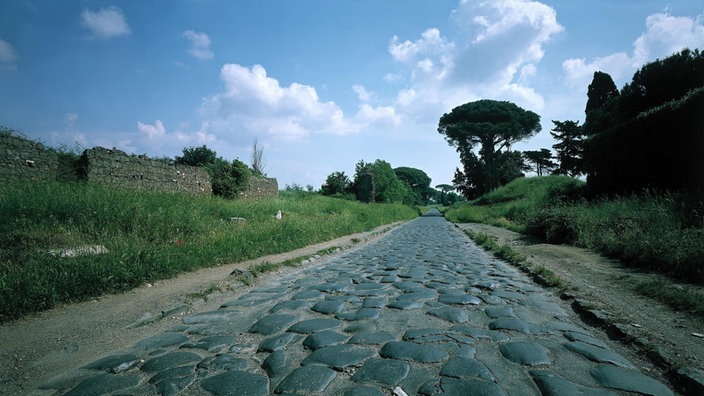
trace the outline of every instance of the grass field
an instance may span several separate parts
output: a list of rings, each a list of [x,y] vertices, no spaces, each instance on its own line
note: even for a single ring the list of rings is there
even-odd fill
[[[629,266],[661,272],[687,282],[704,284],[704,230],[701,214],[697,209],[703,205],[691,197],[678,194],[652,194],[597,200],[580,199],[583,182],[563,176],[550,176],[518,179],[470,203],[456,206],[446,211],[446,217],[452,221],[465,222],[479,222],[501,226],[517,231],[539,236],[552,243],[568,243],[598,251],[607,256],[620,259]]]
[[[92,184],[56,183],[15,183],[3,185],[0,194],[0,299],[0,322],[20,317],[27,313],[47,309],[62,303],[84,300],[106,293],[128,290],[144,283],[170,277],[199,268],[235,262],[291,250],[358,232],[370,230],[381,225],[417,217],[419,210],[402,205],[366,204],[304,193],[283,193],[277,198],[258,200],[225,200],[215,197],[193,197],[174,194],[107,188]],[[86,245],[103,245],[109,253],[74,257],[59,257],[46,252]],[[278,209],[284,214],[281,220],[274,219]],[[246,218],[245,222],[230,221],[235,217]]]

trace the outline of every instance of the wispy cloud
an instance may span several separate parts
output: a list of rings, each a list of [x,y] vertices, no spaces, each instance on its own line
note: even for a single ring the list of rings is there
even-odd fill
[[[90,31],[94,37],[102,39],[108,39],[123,36],[127,36],[131,34],[131,30],[121,9],[114,6],[106,8],[102,8],[96,11],[85,9],[81,14],[81,24]]]
[[[214,54],[210,49],[211,41],[209,37],[206,33],[200,32],[196,32],[192,30],[184,31],[182,35],[189,41],[190,45],[188,50],[188,54],[199,60],[207,60],[213,58]]]
[[[17,65],[16,63],[19,57],[16,51],[10,43],[4,40],[0,39],[0,70],[17,70]]]

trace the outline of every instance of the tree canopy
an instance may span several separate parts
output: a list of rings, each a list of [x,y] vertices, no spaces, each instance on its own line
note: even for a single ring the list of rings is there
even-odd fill
[[[552,137],[559,142],[552,146],[556,153],[556,157],[558,166],[554,173],[568,175],[575,177],[583,173],[583,152],[584,132],[578,121],[560,121],[552,120],[554,126],[550,133]]]
[[[399,180],[408,186],[413,194],[412,201],[413,204],[422,205],[426,204],[431,194],[430,189],[431,178],[423,171],[419,169],[408,167],[396,167],[394,171]]]
[[[366,163],[360,160],[356,165],[353,185],[358,201],[367,202],[404,203],[404,198],[410,195],[410,189],[403,183],[398,178],[388,162],[381,160],[377,160],[373,163]]]
[[[464,104],[443,115],[439,121],[438,132],[445,136],[445,140],[459,152],[464,168],[464,173],[458,169],[460,176],[456,171],[455,180],[459,176],[465,177],[464,181],[456,185],[465,196],[471,192],[487,192],[520,175],[521,161],[520,153],[511,152],[511,145],[534,135],[541,130],[540,116],[533,112],[525,110],[510,102],[485,99]],[[473,152],[479,144],[478,156]]]

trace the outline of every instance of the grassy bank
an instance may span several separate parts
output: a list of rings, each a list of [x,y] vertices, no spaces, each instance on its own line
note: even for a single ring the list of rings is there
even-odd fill
[[[688,282],[704,284],[704,230],[700,220],[686,209],[702,204],[687,202],[682,196],[668,195],[645,195],[594,201],[578,199],[582,183],[566,177],[551,176],[519,179],[469,204],[453,207],[445,213],[449,220],[461,222],[483,222],[542,237],[551,243],[568,243],[598,251],[607,256],[620,259],[628,265],[642,269],[658,271]]]
[[[0,191],[0,274],[0,322],[67,302],[82,300],[110,292],[124,291],[142,284],[199,268],[234,262],[287,251],[354,233],[372,229],[380,225],[416,217],[418,211],[402,205],[365,204],[309,194],[283,194],[276,199],[229,201],[214,197],[193,197],[164,193],[112,189],[89,184],[53,183],[16,183],[4,185]],[[103,245],[109,253],[74,257],[51,256],[48,251],[85,245]],[[281,221],[274,218],[278,209],[284,213]],[[230,221],[234,217],[245,218],[245,222]]]

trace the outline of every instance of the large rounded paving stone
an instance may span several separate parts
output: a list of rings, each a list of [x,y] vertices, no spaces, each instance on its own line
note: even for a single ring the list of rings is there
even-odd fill
[[[648,395],[663,396],[675,395],[670,389],[660,382],[650,377],[644,375],[636,371],[610,365],[599,365],[591,370],[591,374],[601,386]]]
[[[263,376],[242,371],[230,371],[200,380],[200,386],[207,391],[217,396],[265,396],[269,394],[269,379]]]
[[[228,317],[225,311],[211,311],[209,312],[204,312],[191,315],[184,317],[181,321],[185,324],[217,323],[228,321]]]
[[[287,332],[281,335],[272,337],[261,341],[258,347],[257,352],[273,352],[277,350],[283,349],[292,342],[295,337],[302,337],[302,336]]]
[[[169,352],[169,353],[150,359],[143,364],[140,369],[146,373],[156,372],[176,367],[184,366],[201,361],[202,359],[199,355],[189,352]]]
[[[481,303],[481,300],[475,296],[467,294],[444,294],[440,296],[438,301],[445,304],[456,305],[477,305]]]
[[[132,388],[136,386],[140,383],[139,377],[132,375],[119,376],[111,374],[105,373],[84,380],[63,396],[74,396],[97,395],[107,394]]]
[[[421,345],[411,342],[406,342],[392,341],[385,344],[379,352],[382,357],[403,360],[412,360],[420,362],[439,362],[445,360],[449,356],[447,352],[427,345]]]
[[[354,335],[347,343],[354,344],[372,344],[379,345],[396,339],[396,337],[388,332],[363,331]]]
[[[564,344],[568,350],[581,354],[591,360],[596,362],[609,363],[626,368],[635,369],[635,365],[622,356],[612,351],[579,341],[575,341]]]
[[[463,357],[456,357],[449,360],[443,367],[440,373],[441,376],[460,378],[469,378],[471,377],[482,378],[493,381],[494,377],[490,370],[485,365],[474,359]]]
[[[516,342],[511,342],[499,345],[500,353],[507,359],[516,363],[529,366],[544,365],[549,365],[552,363],[547,353],[547,349],[542,346],[532,342],[526,341],[518,341]]]
[[[167,396],[176,395],[181,391],[186,388],[194,382],[196,378],[196,374],[195,367],[191,366],[173,368],[162,371],[153,376],[149,381],[156,389],[160,395],[165,395]]]
[[[286,366],[286,356],[284,350],[277,350],[269,355],[263,362],[262,367],[267,373],[271,377],[275,377],[281,374],[285,370]]]
[[[529,372],[541,392],[545,396],[581,395],[584,396],[616,396],[614,393],[604,389],[590,388],[577,384],[571,382],[551,372],[542,370],[531,370]]]
[[[235,337],[228,335],[218,335],[204,338],[199,341],[195,343],[188,343],[181,346],[180,348],[188,348],[201,349],[211,351],[222,349],[234,343],[235,341]]]
[[[368,360],[352,377],[352,380],[362,382],[374,382],[389,386],[395,386],[404,379],[408,375],[410,368],[409,364],[402,361],[391,359],[380,359],[377,358]]]
[[[319,318],[315,319],[304,320],[299,322],[289,327],[287,331],[292,332],[304,334],[308,334],[337,327],[342,323],[339,320],[330,318]]]
[[[197,366],[198,368],[215,371],[226,370],[228,371],[233,370],[241,370],[247,368],[247,362],[245,359],[228,354],[219,354],[215,356],[207,358],[200,362]]]
[[[264,317],[251,326],[248,332],[266,335],[274,334],[284,329],[289,326],[297,320],[297,317],[293,315],[281,314],[272,314]]]
[[[391,303],[387,306],[390,308],[402,310],[416,309],[424,306],[424,302],[415,300],[397,300]]]
[[[372,350],[347,344],[327,347],[318,349],[313,352],[302,361],[301,365],[325,365],[335,369],[341,370],[350,366],[356,366],[376,353]]]
[[[328,367],[322,366],[313,365],[298,367],[283,379],[275,389],[275,393],[308,394],[313,394],[322,392],[327,386],[336,376],[336,372]]]
[[[354,387],[347,390],[342,396],[384,396],[387,394],[382,391],[378,389],[369,387]]]
[[[511,318],[504,318],[498,319],[488,324],[489,329],[494,330],[511,330],[521,332],[527,334],[541,334],[548,333],[549,331],[535,324],[529,323],[517,318],[509,317]]]
[[[314,333],[308,336],[304,341],[303,346],[313,350],[318,349],[324,347],[337,345],[341,344],[346,341],[349,337],[331,330],[325,330],[320,332]]]
[[[315,304],[311,309],[313,311],[325,314],[335,314],[341,312],[345,309],[346,305],[344,301],[333,301],[327,300],[325,301],[321,301]]]
[[[496,319],[501,318],[512,317],[514,313],[511,306],[505,305],[507,306],[492,307],[488,307],[484,309],[485,314],[490,318]]]

